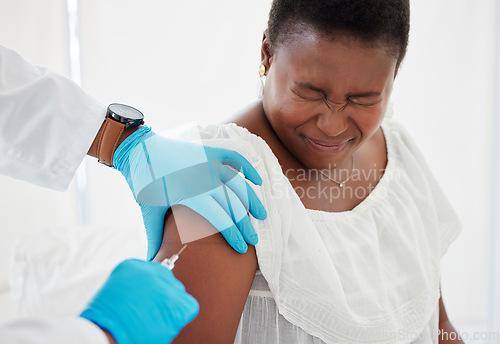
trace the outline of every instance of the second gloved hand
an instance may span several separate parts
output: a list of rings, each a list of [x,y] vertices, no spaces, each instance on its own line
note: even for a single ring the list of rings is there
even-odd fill
[[[131,344],[146,343],[151,344],[170,343],[185,325],[191,321],[198,314],[199,306],[196,300],[186,292],[182,283],[175,278],[172,272],[159,263],[130,259],[119,264],[112,272],[103,286],[97,293],[80,316],[89,320],[110,333],[118,344]]]
[[[256,245],[258,238],[248,216],[247,209],[257,219],[265,219],[267,214],[262,204],[247,181],[235,171],[241,171],[249,180],[258,185],[262,183],[260,176],[247,160],[238,153],[227,149],[212,147],[170,139],[156,134],[147,127],[142,127],[127,138],[114,153],[113,164],[125,177],[138,203],[140,204],[148,239],[148,260],[153,259],[161,244],[166,211],[172,206],[177,205],[187,206],[208,220],[224,237],[229,244],[238,252],[246,252],[247,244]]]

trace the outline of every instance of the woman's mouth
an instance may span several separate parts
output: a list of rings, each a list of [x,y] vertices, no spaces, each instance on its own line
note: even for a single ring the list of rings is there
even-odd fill
[[[304,136],[305,141],[309,147],[316,151],[323,153],[337,153],[345,149],[345,148],[349,143],[352,140],[348,140],[338,143],[333,143],[319,142]]]

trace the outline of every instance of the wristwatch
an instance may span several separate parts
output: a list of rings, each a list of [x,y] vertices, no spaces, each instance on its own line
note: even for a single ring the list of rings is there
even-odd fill
[[[113,103],[108,106],[106,118],[101,130],[101,134],[98,140],[97,151],[97,155],[98,161],[108,166],[113,167],[113,156],[116,149],[123,140],[121,139],[124,132],[133,130],[138,126],[144,124],[144,115],[138,110],[128,105]]]

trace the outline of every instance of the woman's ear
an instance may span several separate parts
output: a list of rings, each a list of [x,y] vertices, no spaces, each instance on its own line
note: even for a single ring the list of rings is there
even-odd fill
[[[261,47],[261,64],[265,67],[266,73],[266,75],[269,69],[272,62],[273,53],[273,49],[269,40],[268,36],[268,32],[266,29],[263,34],[263,37]]]

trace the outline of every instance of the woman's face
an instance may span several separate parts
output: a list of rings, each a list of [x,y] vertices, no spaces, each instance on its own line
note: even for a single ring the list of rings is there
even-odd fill
[[[265,113],[273,129],[286,148],[306,167],[322,169],[341,164],[375,133],[384,117],[392,89],[396,68],[396,58],[391,56],[384,48],[365,44],[356,40],[329,40],[311,31],[306,30],[296,36],[293,42],[280,44],[268,58],[263,53],[263,63],[267,69],[263,104]],[[264,36],[263,51],[267,48],[267,40]]]

